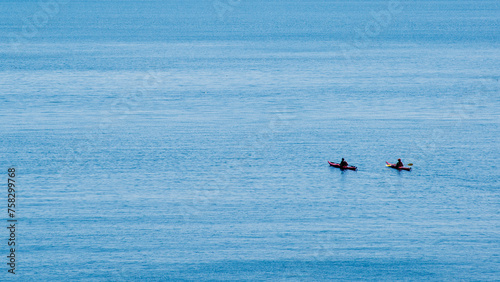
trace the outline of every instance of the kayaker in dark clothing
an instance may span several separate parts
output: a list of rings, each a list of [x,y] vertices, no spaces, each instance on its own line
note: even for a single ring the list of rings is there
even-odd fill
[[[342,167],[347,167],[348,165],[348,164],[344,159],[343,157],[342,160],[339,165]]]
[[[401,160],[402,159],[398,159],[398,161],[396,165],[397,168],[401,167],[405,166],[404,165]]]

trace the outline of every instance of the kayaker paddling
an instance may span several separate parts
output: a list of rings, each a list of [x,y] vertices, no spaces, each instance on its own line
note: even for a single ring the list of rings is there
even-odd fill
[[[398,163],[396,164],[392,164],[388,162],[386,162],[387,166],[398,170],[405,170],[409,171],[412,169],[409,167],[404,167],[403,162],[402,164],[401,159],[398,159]]]
[[[357,170],[357,167],[353,166],[348,166],[347,162],[343,159],[342,159],[341,163],[335,163],[328,161],[329,165],[334,167],[339,168],[342,170]]]

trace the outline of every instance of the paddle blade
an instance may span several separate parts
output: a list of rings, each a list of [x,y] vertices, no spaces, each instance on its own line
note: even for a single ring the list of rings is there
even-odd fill
[[[410,166],[413,166],[413,163],[409,163],[406,165]]]

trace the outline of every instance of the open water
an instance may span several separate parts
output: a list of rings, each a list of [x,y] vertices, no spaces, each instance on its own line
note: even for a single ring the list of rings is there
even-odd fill
[[[3,1],[0,7],[0,144],[2,183],[7,183],[7,168],[16,167],[16,275],[8,274],[7,185],[2,189],[1,280],[36,281],[72,280],[119,281],[150,280],[419,280],[496,280],[500,278],[499,108],[500,104],[500,2],[496,1],[210,1]],[[327,160],[339,162],[342,157],[359,168],[357,172],[329,168]],[[396,162],[397,158],[414,165],[411,173],[386,168],[385,161]]]

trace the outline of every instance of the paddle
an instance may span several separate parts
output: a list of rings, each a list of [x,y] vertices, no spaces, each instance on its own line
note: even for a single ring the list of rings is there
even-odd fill
[[[407,166],[413,166],[413,163],[408,163]],[[385,166],[389,167],[392,165],[387,165]]]

